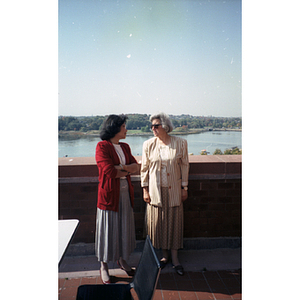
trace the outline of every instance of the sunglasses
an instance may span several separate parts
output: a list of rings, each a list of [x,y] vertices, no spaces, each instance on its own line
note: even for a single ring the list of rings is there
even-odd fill
[[[151,129],[155,129],[153,128],[157,129],[159,129],[157,128],[163,124],[153,124],[152,126],[151,124]]]

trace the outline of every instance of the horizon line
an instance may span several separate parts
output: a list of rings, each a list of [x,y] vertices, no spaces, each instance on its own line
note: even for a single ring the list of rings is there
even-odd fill
[[[222,118],[242,118],[242,116],[233,116],[227,117],[223,116],[205,115],[200,115],[182,114],[168,114],[166,115],[173,116],[184,116],[201,117],[205,117]],[[60,117],[94,117],[101,116],[105,117],[110,115],[112,114],[99,115],[100,114],[92,115],[63,115],[61,114],[57,116]],[[151,114],[143,113],[125,113],[121,114],[115,113],[116,116],[117,115],[144,115],[151,116]]]

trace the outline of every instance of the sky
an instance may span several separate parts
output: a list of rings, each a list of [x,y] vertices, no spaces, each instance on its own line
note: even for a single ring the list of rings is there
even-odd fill
[[[101,0],[74,0],[60,0],[58,18],[58,93],[58,115],[84,116],[129,113],[151,114],[160,110],[173,115],[187,114],[198,116],[242,117],[242,102],[241,19],[241,0],[174,0],[170,1],[160,0],[155,1],[133,0],[129,1]]]

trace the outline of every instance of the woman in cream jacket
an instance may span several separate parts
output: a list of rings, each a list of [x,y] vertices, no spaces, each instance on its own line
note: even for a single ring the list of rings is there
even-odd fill
[[[147,204],[146,211],[146,230],[155,248],[162,248],[163,252],[163,257],[160,262],[163,268],[169,261],[169,250],[171,250],[171,254],[173,266],[179,275],[183,275],[183,268],[179,262],[178,257],[178,249],[183,248],[183,202],[188,198],[188,179],[189,167],[187,141],[181,138],[168,135],[174,129],[170,119],[165,113],[159,113],[150,117],[151,127],[154,137],[144,142],[143,147],[141,170],[141,185],[143,188],[143,196],[144,200]]]

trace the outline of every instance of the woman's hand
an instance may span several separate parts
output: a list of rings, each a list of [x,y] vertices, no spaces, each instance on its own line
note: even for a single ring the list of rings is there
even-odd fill
[[[188,197],[188,191],[183,189],[182,188],[181,197],[182,202],[184,202]]]
[[[135,173],[139,171],[139,165],[135,163],[128,165],[123,165],[123,169],[126,171],[131,174]]]
[[[117,173],[116,178],[120,178],[125,176],[130,175],[130,173],[119,165],[116,165],[114,166],[117,171]]]
[[[143,187],[143,198],[146,203],[150,203],[151,201],[148,189],[148,187]]]
[[[116,178],[124,177],[125,176],[133,174],[131,173],[136,173],[139,169],[139,165],[135,163],[128,165],[116,165],[114,166],[116,170],[117,169],[118,172]]]

